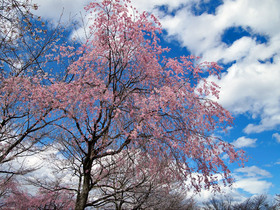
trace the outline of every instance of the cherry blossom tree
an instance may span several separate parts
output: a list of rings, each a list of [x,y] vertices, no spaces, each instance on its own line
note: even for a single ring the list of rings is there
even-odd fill
[[[192,188],[199,192],[201,188],[219,190],[217,173],[222,175],[224,184],[231,184],[232,180],[229,169],[222,158],[226,153],[230,162],[243,161],[243,152],[235,150],[233,146],[213,135],[216,129],[224,129],[233,122],[229,112],[211,98],[219,96],[219,87],[214,83],[210,83],[205,79],[210,75],[219,75],[220,67],[214,62],[201,62],[195,56],[183,56],[179,58],[167,58],[169,49],[161,47],[160,42],[161,25],[153,15],[146,12],[140,13],[130,5],[130,0],[105,0],[100,3],[92,2],[85,8],[92,17],[92,23],[89,27],[90,39],[81,47],[73,47],[55,40],[56,45],[48,44],[54,39],[39,39],[39,48],[15,51],[2,45],[0,49],[9,49],[6,58],[1,58],[0,98],[1,102],[1,147],[0,164],[20,154],[16,148],[24,146],[23,152],[32,148],[35,142],[40,142],[48,134],[48,143],[55,140],[64,146],[59,150],[67,160],[71,160],[79,178],[74,188],[68,189],[76,193],[75,209],[83,209],[91,204],[89,197],[97,185],[105,181],[106,176],[101,179],[93,175],[94,165],[102,159],[117,155],[124,151],[141,151],[144,157],[149,157],[149,164],[145,164],[146,170],[160,179],[166,179],[169,175],[182,183],[188,179],[187,189]],[[167,174],[165,170],[158,170],[156,163],[172,163],[172,170]],[[14,41],[18,41],[23,36],[16,30],[15,35],[6,35],[11,37],[18,36]],[[56,65],[49,64],[48,60],[57,61]],[[34,37],[34,44],[38,39],[34,34],[27,37]],[[27,26],[33,26],[33,21],[27,21]],[[48,54],[49,50],[54,50],[54,55]],[[30,45],[24,43],[25,48]],[[144,175],[145,179],[151,178]]]
[[[0,182],[0,208],[2,209],[5,205],[6,204],[5,201],[9,196],[11,192],[15,189],[16,189],[16,185],[14,179],[14,177],[9,175],[4,176],[6,177],[1,177]]]
[[[62,191],[48,191],[42,188],[38,190],[35,195],[32,195],[22,189],[22,187],[19,183],[15,183],[12,190],[9,194],[9,195],[4,201],[1,209],[31,209],[29,208],[36,209],[74,209],[74,194],[68,192]]]
[[[56,127],[55,138],[64,140],[64,147],[62,151],[69,159],[73,158],[77,162],[81,163],[80,177],[77,190],[76,209],[84,209],[88,204],[88,198],[96,183],[91,174],[95,161],[105,157],[115,155],[126,149],[140,149],[151,157],[151,163],[167,159],[173,162],[177,169],[172,172],[182,181],[189,180],[189,188],[194,188],[198,191],[203,187],[218,190],[217,173],[222,175],[224,184],[229,184],[233,182],[228,168],[222,157],[227,154],[230,162],[243,160],[243,153],[235,150],[232,145],[214,136],[213,132],[217,129],[224,129],[233,122],[229,112],[210,97],[218,98],[219,88],[216,84],[207,82],[206,77],[213,74],[218,75],[220,68],[216,63],[208,62],[200,63],[198,58],[191,56],[183,56],[179,58],[166,58],[169,49],[163,48],[159,45],[160,24],[154,16],[145,12],[139,14],[135,8],[129,6],[130,2],[125,0],[105,0],[100,3],[90,3],[85,9],[92,14],[92,24],[89,28],[91,35],[91,39],[73,53],[66,53],[67,48],[61,46],[60,53],[56,58],[58,61],[66,56],[70,58],[78,56],[77,60],[68,66],[67,70],[72,79],[64,81],[53,79],[52,84],[43,88],[44,98],[40,100],[38,107],[50,104],[52,109],[52,116],[60,119],[51,124]]]

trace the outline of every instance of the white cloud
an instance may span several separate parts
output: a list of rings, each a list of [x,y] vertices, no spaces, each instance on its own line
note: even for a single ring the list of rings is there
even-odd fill
[[[73,21],[73,18],[80,18],[80,12],[84,13],[84,6],[85,6],[91,1],[89,0],[78,0],[80,1],[72,0],[33,0],[33,3],[37,3],[39,7],[38,10],[34,12],[36,14],[45,18],[57,21],[59,20],[62,14],[63,14],[63,21]]]
[[[274,137],[279,144],[280,142],[280,134],[279,133],[275,133],[272,135],[273,139]]]
[[[250,166],[252,167],[248,167],[240,168],[236,169],[235,172],[242,173],[246,175],[248,177],[258,177],[256,176],[267,177],[265,178],[271,177],[271,176],[270,172],[267,171],[256,166]]]
[[[222,75],[222,79],[218,80],[212,77],[210,80],[214,81],[221,87],[220,98],[220,103],[229,110],[237,114],[243,114],[247,112],[251,114],[253,118],[261,117],[259,124],[249,124],[244,130],[245,133],[258,133],[266,130],[270,130],[280,125],[280,85],[279,81],[280,75],[280,60],[275,55],[273,63],[264,63],[262,64],[257,61],[253,62],[254,61],[249,62],[245,60],[233,65],[228,69],[228,73]]]
[[[18,176],[17,179],[25,186],[29,193],[36,194],[38,188],[34,186],[29,184],[26,180],[39,180],[43,183],[45,182],[54,183],[59,180],[60,184],[69,186],[76,187],[77,183],[77,177],[73,175],[73,171],[69,170],[69,168],[65,162],[66,161],[62,154],[58,152],[58,151],[53,144],[54,147],[49,147],[42,151],[31,155],[27,152],[21,157],[19,157],[10,162],[12,168],[33,169],[37,169],[28,173],[23,176]]]
[[[246,200],[246,198],[243,194],[243,192],[247,192],[253,195],[261,194],[265,194],[272,187],[272,183],[264,179],[272,177],[271,176],[270,172],[267,171],[256,166],[249,167],[239,168],[234,170],[233,177],[235,181],[232,186],[224,186],[220,178],[220,182],[221,193],[216,193],[215,196],[216,197],[230,196],[233,200],[238,202]],[[206,190],[202,189],[200,193],[193,196],[201,202],[206,202],[214,196],[212,190]],[[218,175],[219,178],[222,177]],[[193,192],[188,192],[191,193]]]
[[[194,200],[195,198],[199,203],[208,202],[213,196],[218,197],[226,196],[228,195],[236,201],[242,201],[246,199],[245,197],[238,192],[238,189],[233,188],[230,186],[225,186],[222,181],[223,179],[222,175],[220,174],[216,174],[215,177],[217,177],[218,185],[219,183],[220,192],[215,191],[211,186],[209,190],[202,188],[199,193],[196,193],[194,189],[194,188],[189,189],[188,192],[188,196],[193,196]],[[188,180],[187,179],[186,184],[189,185],[191,184],[190,180]],[[193,175],[194,177],[199,174],[194,173]]]
[[[246,138],[247,137],[243,137],[245,136],[239,138],[235,141],[231,143],[237,148],[249,147],[253,147],[257,146],[255,144],[257,140],[257,139]]]
[[[263,179],[268,178],[272,177],[271,176],[270,172],[267,171],[256,166],[250,166],[252,167],[247,167],[241,168],[234,170],[235,174],[236,182],[232,186],[236,189],[241,189],[252,194],[262,194],[267,193],[267,192],[271,186],[272,188],[272,183],[265,180]]]
[[[217,193],[216,192],[215,197],[229,196],[235,201],[243,201],[247,198],[242,195],[243,191],[247,192],[253,195],[267,193],[270,188],[271,186],[272,188],[272,183],[264,179],[272,177],[271,176],[270,172],[267,171],[256,166],[252,166],[250,167],[239,168],[233,171],[235,172],[232,174],[236,181],[234,182],[232,186],[224,186],[221,181],[221,184],[220,182],[221,193]],[[210,190],[202,190],[199,194],[195,195],[195,198],[200,201],[204,202],[205,201],[209,201],[213,196],[213,192]]]
[[[224,55],[224,50],[228,47],[221,42],[221,37],[226,28],[240,26],[245,28],[250,27],[253,33],[257,33],[270,36],[274,36],[279,34],[279,27],[274,27],[280,23],[279,14],[278,10],[274,8],[280,8],[280,2],[269,0],[271,1],[253,0],[238,0],[234,1],[230,0],[225,0],[223,4],[218,7],[215,15],[205,13],[199,16],[195,16],[191,11],[191,7],[188,5],[177,12],[175,16],[168,15],[162,18],[163,26],[166,28],[170,35],[176,35],[182,42],[186,46],[195,54],[204,56],[214,50],[219,50],[219,56],[215,59],[221,59],[225,56],[229,56],[228,54]],[[235,60],[235,53],[231,52],[232,57],[231,60]],[[209,58],[213,59],[212,54]]]
[[[263,194],[267,193],[267,192],[272,185],[273,184],[269,182],[264,180],[260,180],[257,178],[246,178],[248,179],[244,179],[236,181],[234,185],[235,188],[239,188],[243,190],[252,194]]]
[[[241,194],[238,190],[228,186],[224,187],[226,186],[221,185],[221,192],[219,193],[215,193],[215,195],[212,191],[208,190],[200,190],[202,191],[198,194],[194,195],[194,198],[201,203],[206,202],[210,202],[208,201],[214,197],[217,198],[226,198],[227,196],[231,198],[233,201],[238,202],[242,202],[247,199],[244,195]]]

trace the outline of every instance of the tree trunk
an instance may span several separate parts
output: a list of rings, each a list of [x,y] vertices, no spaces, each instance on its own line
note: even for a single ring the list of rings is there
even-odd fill
[[[90,176],[92,164],[92,161],[91,161],[87,159],[84,162],[84,177],[81,191],[82,192],[78,193],[75,206],[75,210],[84,210],[86,206],[90,189],[90,181],[91,177]]]

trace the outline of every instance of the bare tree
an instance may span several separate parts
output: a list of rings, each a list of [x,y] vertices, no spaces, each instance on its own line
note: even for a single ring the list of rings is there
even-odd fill
[[[232,201],[230,197],[226,196],[228,197],[218,198],[212,197],[209,201],[204,203],[204,205],[203,209],[210,210],[231,210],[233,209],[232,205]]]
[[[203,208],[207,210],[268,210],[277,209],[275,205],[270,205],[267,199],[267,195],[258,195],[249,198],[242,202],[238,202],[234,201],[233,200],[232,198],[228,196],[217,199],[218,198],[211,198],[211,200],[205,203]]]
[[[264,210],[269,209],[269,205],[267,201],[267,196],[265,195],[260,195],[256,196],[246,199],[244,202],[234,205],[234,208],[242,210],[249,210],[247,209],[254,210]]]

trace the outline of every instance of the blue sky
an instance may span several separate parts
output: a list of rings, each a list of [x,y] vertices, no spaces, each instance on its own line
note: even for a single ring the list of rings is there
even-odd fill
[[[197,56],[201,56],[202,60],[215,61],[224,67],[221,80],[214,77],[208,78],[221,86],[220,103],[234,114],[234,124],[226,134],[219,134],[226,140],[233,143],[237,147],[245,150],[250,158],[243,169],[235,165],[230,166],[237,182],[230,188],[223,188],[223,190],[237,198],[242,198],[256,194],[267,193],[273,195],[280,192],[280,181],[279,177],[280,171],[280,54],[280,1],[275,0],[144,0],[132,0],[132,4],[140,11],[146,10],[153,13],[159,17],[165,31],[164,36],[164,45],[168,45],[172,50],[174,56],[190,53]],[[89,0],[35,0],[39,6],[38,15],[56,21],[57,21],[64,7],[64,22],[70,17],[77,17]],[[203,190],[200,199],[207,199],[212,194]],[[81,30],[77,28],[77,34]]]

